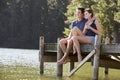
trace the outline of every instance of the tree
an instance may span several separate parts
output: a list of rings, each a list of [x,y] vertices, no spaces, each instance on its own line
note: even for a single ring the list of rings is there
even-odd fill
[[[68,0],[48,0],[48,34],[49,34],[51,35],[46,37],[49,38],[49,42],[54,42],[52,41],[57,42],[57,38],[60,37],[64,36],[63,35],[62,30],[63,32],[65,24],[64,21],[66,20],[66,16],[64,14],[66,11],[66,7],[68,4],[69,3]],[[55,35],[57,36],[52,36]]]
[[[19,48],[33,48],[38,49],[39,45],[39,38],[40,36],[44,36],[45,38],[45,42],[57,42],[57,38],[63,36],[62,32],[65,26],[64,21],[66,18],[64,14],[66,11],[66,7],[68,3],[68,0],[0,0],[0,38],[1,36],[0,43],[0,47],[4,47]],[[53,36],[54,35],[56,36]]]
[[[114,39],[114,42],[118,42],[119,40],[119,34],[118,36],[119,29],[118,25],[120,24],[120,16],[117,15],[120,14],[119,9],[120,11],[119,5],[120,7],[120,1],[118,0],[99,0],[98,4],[95,6],[94,5],[94,9],[97,9],[98,12],[96,12],[97,15],[100,19],[102,27],[104,31],[105,36],[104,34],[105,37],[107,33],[109,36],[110,37],[112,35]]]
[[[69,25],[75,18],[75,11],[76,7],[82,6],[86,8],[87,7],[92,8],[95,14],[99,19],[101,23],[101,25],[103,29],[103,37],[107,36],[105,35],[108,34],[109,34],[109,38],[112,34],[113,39],[114,37],[114,42],[116,42],[120,41],[119,38],[118,33],[119,35],[120,30],[118,26],[119,26],[120,22],[120,15],[119,17],[120,11],[119,13],[120,7],[120,1],[118,0],[98,0],[100,1],[96,0],[72,0],[70,4],[69,6],[68,4],[68,8],[67,13],[65,13],[67,17],[66,25],[67,24]],[[64,33],[67,34],[68,34],[67,31],[68,33],[68,29],[65,28],[65,29]]]

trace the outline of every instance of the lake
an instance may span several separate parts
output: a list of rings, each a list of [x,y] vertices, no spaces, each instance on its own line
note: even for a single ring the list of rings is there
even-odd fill
[[[39,56],[39,52],[38,50],[26,49],[18,49],[4,48],[0,48],[0,80],[92,80],[92,74],[93,68],[89,62],[88,64],[88,62],[84,65],[72,76],[70,78],[66,77],[66,76],[69,71],[69,63],[65,64],[63,68],[63,77],[57,77],[56,74],[56,63],[46,63],[44,64],[45,66],[44,74],[42,75],[39,74],[39,59],[38,54]],[[104,74],[104,68],[99,68],[99,80],[120,80],[120,70],[116,69],[109,69],[109,74],[107,75]]]

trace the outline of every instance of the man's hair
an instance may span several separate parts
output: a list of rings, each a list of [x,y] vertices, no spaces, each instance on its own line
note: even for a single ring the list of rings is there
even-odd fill
[[[86,10],[82,7],[78,7],[77,10],[79,10],[83,13],[81,14],[84,14],[84,10]]]

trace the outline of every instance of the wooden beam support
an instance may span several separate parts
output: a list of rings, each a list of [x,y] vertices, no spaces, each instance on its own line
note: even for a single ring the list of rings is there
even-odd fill
[[[99,42],[101,37],[98,36],[95,42],[98,42],[94,44],[96,45],[88,44],[81,44],[81,50],[82,54],[86,56],[87,55],[89,55],[85,58],[84,58],[82,62],[78,65],[77,64],[77,68],[75,67],[77,69],[72,70],[74,66],[74,62],[77,62],[76,55],[73,56],[69,55],[71,60],[70,69],[70,70],[74,71],[71,73],[67,75],[69,76],[72,75],[74,72],[75,71],[79,68],[78,67],[81,67],[86,61],[91,60],[88,58],[90,58],[95,50],[96,54],[94,56],[94,61],[93,63],[94,67],[93,76],[93,80],[98,80],[98,73],[99,69],[98,71],[99,66],[102,67],[114,68],[119,69],[120,63],[115,61],[112,61],[108,58],[104,58],[105,56],[109,57],[107,56],[112,55],[115,57],[116,57],[116,59],[120,60],[120,57],[117,56],[120,56],[120,44],[100,44],[100,42]],[[62,59],[60,58],[64,55],[63,54],[60,47],[59,42],[59,38],[57,43],[44,43],[44,38],[45,37],[41,36],[39,42],[39,53],[40,69],[40,74],[43,74],[44,72],[44,62],[55,62],[60,59]],[[62,76],[63,72],[63,65],[59,64],[57,64],[57,76]],[[99,64],[99,58],[101,55],[100,62]],[[95,49],[93,52],[92,50],[95,48]],[[104,59],[106,60],[103,60]],[[110,64],[107,64],[108,63]],[[114,65],[111,65],[112,64]]]
[[[74,61],[70,61],[70,70],[71,72],[74,68]]]
[[[120,62],[115,60],[110,59],[112,60],[101,59],[100,61],[100,65],[98,66],[102,67],[106,67],[116,69],[120,69]]]
[[[111,54],[116,55],[120,55],[120,44],[101,44],[101,55],[106,55]],[[57,44],[55,43],[45,43],[45,52],[57,52]],[[92,51],[94,48],[95,47],[91,44],[81,44],[81,52],[84,53]]]
[[[105,67],[104,73],[107,75],[108,73],[108,67]]]
[[[58,38],[57,47],[57,61],[61,59],[63,55],[62,50],[61,50],[59,42],[60,38]],[[62,75],[63,69],[63,65],[61,64],[57,64],[57,76],[62,76],[63,74]]]
[[[39,40],[40,40],[39,43],[39,55],[40,67],[40,74],[43,74],[44,72],[44,59],[43,61],[44,55],[44,37],[42,35]]]
[[[94,55],[93,68],[94,68],[93,73],[93,80],[98,80],[98,77],[99,73],[98,75],[99,71],[99,65],[100,51],[100,46],[101,40],[101,36],[97,35],[95,37],[95,42],[94,46],[96,51],[96,54]]]
[[[88,61],[86,60],[88,60],[94,55],[95,51],[94,49],[93,51],[92,51],[79,63],[71,72],[67,74],[67,77],[69,77],[74,73],[84,64],[86,64],[84,63]]]

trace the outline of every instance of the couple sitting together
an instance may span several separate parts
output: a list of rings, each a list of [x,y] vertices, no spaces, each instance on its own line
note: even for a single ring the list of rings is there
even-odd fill
[[[93,11],[90,9],[83,10],[85,9],[83,8],[77,8],[76,12],[77,20],[73,21],[70,27],[71,27],[71,31],[68,37],[66,38],[61,39],[59,45],[60,43],[60,46],[64,54],[62,58],[58,61],[56,62],[59,64],[64,64],[68,62],[69,60],[69,54],[71,49],[73,49],[73,53],[76,53],[77,51],[78,62],[80,63],[82,59],[80,48],[80,43],[89,43],[94,44],[95,38],[96,33],[97,35],[101,35],[101,29],[100,24],[97,17],[93,16]]]

